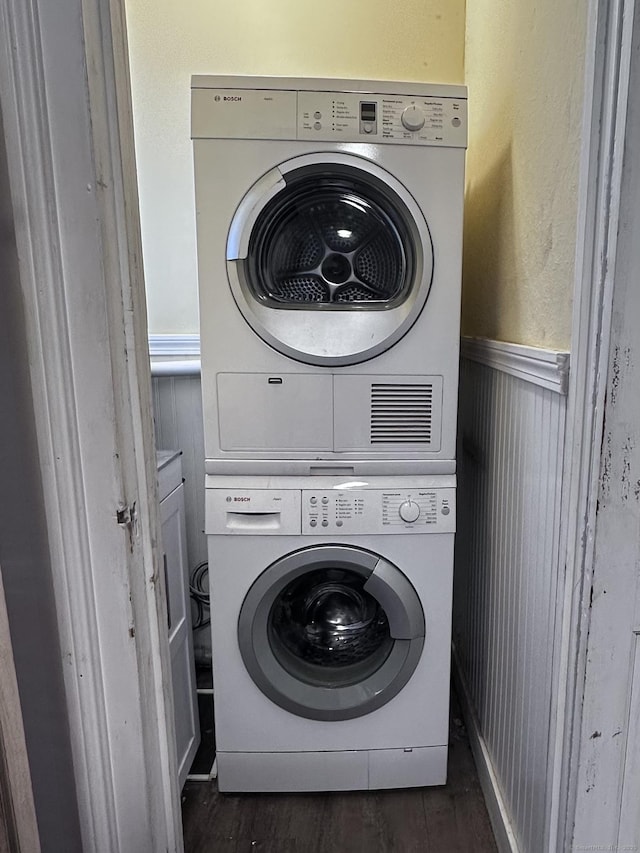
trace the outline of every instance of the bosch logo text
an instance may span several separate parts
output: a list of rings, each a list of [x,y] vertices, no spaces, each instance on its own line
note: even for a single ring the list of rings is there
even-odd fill
[[[251,500],[251,498],[249,497],[234,497],[233,500],[235,502],[247,502]]]

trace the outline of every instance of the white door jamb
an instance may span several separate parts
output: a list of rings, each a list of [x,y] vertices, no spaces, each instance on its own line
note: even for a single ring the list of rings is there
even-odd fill
[[[552,734],[550,756],[551,785],[547,803],[549,851],[571,849],[575,808],[586,659],[594,553],[594,531],[600,465],[620,203],[634,5],[636,0],[592,0],[588,19],[583,130],[571,354],[571,374],[566,426],[568,454],[565,460],[561,535],[566,556],[564,581],[558,590],[564,597],[561,622],[558,626],[555,703],[552,709]]]

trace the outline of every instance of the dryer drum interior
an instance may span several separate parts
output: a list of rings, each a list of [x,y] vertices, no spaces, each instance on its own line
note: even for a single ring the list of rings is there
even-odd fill
[[[371,552],[350,546],[331,545],[306,548],[283,557],[266,569],[254,583],[243,602],[238,625],[239,646],[247,670],[260,690],[278,705],[297,715],[313,719],[338,720],[361,716],[383,705],[401,690],[417,666],[424,645],[425,624],[421,604],[413,587],[397,567]]]
[[[265,206],[256,223],[249,245],[246,283],[255,297],[271,307],[296,309],[302,306],[326,310],[363,309],[382,309],[396,307],[406,299],[414,280],[415,268],[413,241],[401,203],[379,188],[374,181],[367,181],[349,172],[306,169],[287,180],[287,187]]]

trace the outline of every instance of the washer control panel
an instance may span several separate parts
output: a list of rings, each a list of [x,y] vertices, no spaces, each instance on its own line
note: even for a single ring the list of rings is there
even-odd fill
[[[440,489],[384,490],[302,490],[302,534],[351,535],[396,533],[446,533],[455,532],[455,489],[444,488]]]
[[[455,505],[456,491],[454,487],[423,488],[414,486],[406,488],[365,489],[318,488],[314,489],[207,488],[205,503],[205,534],[260,535],[324,535],[336,537],[342,535],[454,533],[455,529]]]

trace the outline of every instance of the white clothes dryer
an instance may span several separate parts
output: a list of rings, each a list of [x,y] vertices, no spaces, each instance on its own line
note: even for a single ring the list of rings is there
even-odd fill
[[[198,249],[202,370],[207,471],[213,474],[308,474],[320,465],[362,473],[454,473],[457,397],[464,160],[467,132],[465,87],[356,81],[196,76],[191,83]]]
[[[445,783],[447,762],[453,545],[455,525],[455,478],[373,478],[367,481],[346,481],[333,478],[209,478],[206,491],[206,530],[208,537],[218,782],[221,791],[293,791],[365,789],[434,785]]]

